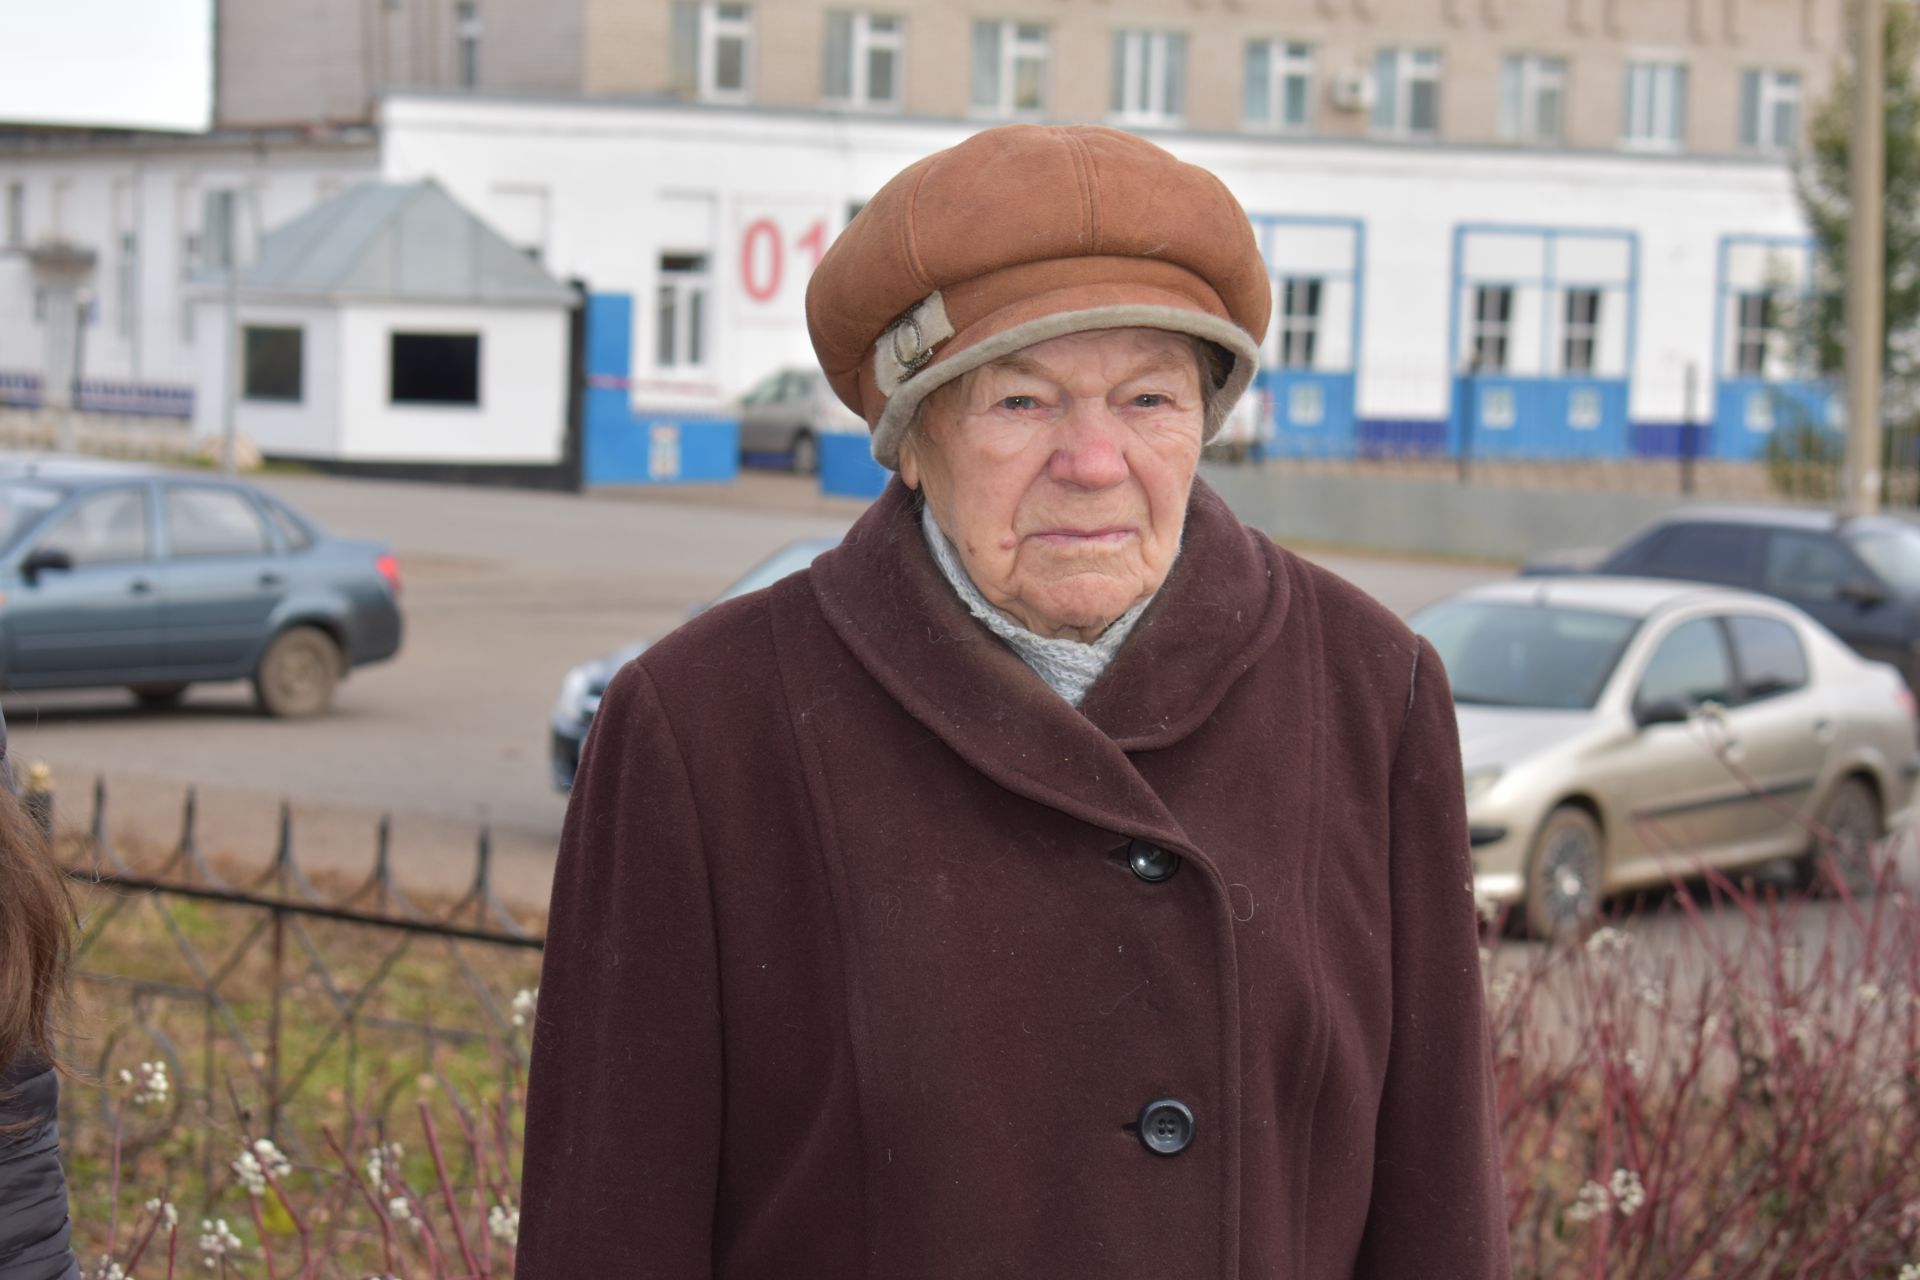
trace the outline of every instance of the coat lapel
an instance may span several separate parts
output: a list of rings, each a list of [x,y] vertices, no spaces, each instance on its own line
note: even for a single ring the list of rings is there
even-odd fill
[[[905,710],[978,770],[1009,790],[1097,825],[1192,850],[1179,824],[1125,753],[1171,745],[1202,724],[1233,685],[1278,637],[1287,613],[1288,585],[1284,561],[1269,541],[1241,526],[1215,493],[1196,480],[1189,508],[1182,553],[1166,585],[1079,710],[1067,705],[1010,649],[970,616],[936,567],[918,526],[916,496],[896,479],[852,528],[842,545],[816,560],[811,573],[812,589],[828,623],[859,662]]]

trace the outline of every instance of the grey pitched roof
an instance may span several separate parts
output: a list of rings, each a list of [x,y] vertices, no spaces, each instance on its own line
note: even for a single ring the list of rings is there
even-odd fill
[[[402,184],[366,182],[355,185],[263,236],[256,261],[241,270],[240,285],[244,292],[404,301],[567,305],[573,292],[550,275],[532,258],[491,229],[431,180]],[[213,283],[225,277],[216,271],[201,278]]]

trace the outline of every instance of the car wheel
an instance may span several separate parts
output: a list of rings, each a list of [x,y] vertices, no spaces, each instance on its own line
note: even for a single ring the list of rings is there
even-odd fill
[[[176,682],[162,683],[157,682],[130,685],[129,689],[143,709],[156,710],[168,709],[179,705],[189,687],[187,682]]]
[[[316,628],[301,626],[283,631],[271,641],[257,668],[253,681],[258,705],[265,714],[277,718],[303,718],[317,715],[327,710],[342,667],[341,652],[330,637]]]
[[[1587,810],[1573,805],[1562,805],[1549,815],[1535,838],[1528,857],[1525,908],[1526,923],[1533,936],[1555,941],[1575,939],[1586,933],[1598,920],[1603,868],[1603,835],[1597,822]]]
[[[812,433],[803,431],[796,435],[791,446],[792,469],[796,474],[811,475],[816,473],[818,465],[818,447]]]
[[[1884,832],[1878,799],[1872,788],[1859,777],[1848,777],[1839,783],[1821,811],[1816,834],[1804,861],[1806,883],[1815,888],[1843,885],[1850,896],[1865,896],[1876,889],[1876,858]]]

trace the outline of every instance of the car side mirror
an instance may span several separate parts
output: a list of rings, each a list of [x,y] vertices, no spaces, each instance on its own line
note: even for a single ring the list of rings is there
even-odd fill
[[[1642,729],[1661,724],[1686,723],[1691,717],[1692,711],[1686,704],[1676,699],[1664,699],[1648,704],[1636,704],[1633,713],[1636,724]]]
[[[1876,583],[1868,579],[1852,579],[1842,583],[1837,590],[1837,594],[1840,599],[1854,604],[1861,609],[1867,609],[1885,602],[1887,598],[1886,592]]]
[[[52,570],[69,571],[73,568],[72,556],[67,551],[51,548],[41,548],[33,551],[21,563],[20,570],[22,577],[30,584],[35,582],[41,573]]]

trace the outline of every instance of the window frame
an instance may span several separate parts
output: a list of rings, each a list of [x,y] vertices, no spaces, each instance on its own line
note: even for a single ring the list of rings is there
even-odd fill
[[[242,402],[267,405],[303,405],[305,401],[304,365],[306,328],[303,324],[243,324],[238,346],[241,362],[240,397]],[[253,346],[254,334],[295,334],[293,369],[296,390],[292,394],[264,393],[255,389],[254,379],[256,362]]]
[[[671,77],[675,89],[701,102],[744,104],[751,102],[755,67],[754,13],[752,5],[738,0],[673,0],[669,16],[669,34]],[[728,40],[740,41],[740,85],[732,89],[718,84],[721,43]]]
[[[899,14],[865,9],[835,9],[827,12],[822,80],[822,100],[833,107],[870,111],[898,111],[903,108],[907,18]],[[833,47],[836,37],[835,20],[846,20],[847,93],[834,94],[828,73],[833,63]],[[871,58],[878,51],[892,54],[892,96],[883,99],[872,96]],[[873,24],[876,19],[892,23],[892,29],[876,31]]]
[[[1804,77],[1796,70],[1748,67],[1741,71],[1739,137],[1741,150],[1754,154],[1782,155],[1797,151],[1804,125],[1805,90]],[[1784,131],[1791,136],[1782,137],[1780,116],[1783,110],[1791,111],[1790,126]]]
[[[1469,331],[1470,345],[1469,359],[1471,368],[1476,376],[1501,375],[1508,371],[1512,346],[1512,332],[1516,287],[1510,284],[1491,282],[1474,285],[1473,310]],[[1493,298],[1503,299],[1500,315],[1488,317],[1486,303]],[[1498,355],[1493,361],[1486,358],[1489,347]]]
[[[1444,53],[1436,47],[1412,45],[1387,45],[1376,49],[1373,70],[1375,98],[1369,121],[1370,132],[1376,137],[1415,141],[1435,140],[1441,136],[1443,116],[1442,93],[1446,66]],[[1432,88],[1433,118],[1430,125],[1424,128],[1416,127],[1414,120],[1415,88],[1426,83]]]
[[[1623,107],[1620,145],[1625,149],[1676,152],[1686,149],[1689,115],[1690,67],[1683,59],[1630,57],[1623,72]]]
[[[1738,705],[1753,705],[1806,690],[1812,685],[1811,661],[1797,629],[1786,620],[1769,614],[1748,612],[1717,615],[1733,665]],[[1791,642],[1799,663],[1799,677],[1797,682],[1773,687],[1757,684],[1743,656],[1742,644],[1736,624],[1751,623],[1778,628]]]
[[[1598,358],[1602,329],[1601,320],[1605,289],[1589,286],[1569,286],[1563,291],[1561,369],[1563,376],[1593,377],[1598,367]],[[1576,316],[1575,301],[1591,297],[1591,314],[1583,318]],[[1575,352],[1584,349],[1584,362],[1575,359]]]
[[[1109,119],[1123,125],[1176,127],[1184,121],[1186,100],[1187,36],[1183,30],[1153,27],[1125,27],[1113,29],[1111,42],[1112,72]]]
[[[1765,380],[1777,330],[1776,297],[1774,289],[1763,288],[1735,292],[1733,368],[1735,377]],[[1760,314],[1757,327],[1749,318],[1749,305],[1758,302]]]
[[[1667,700],[1643,698],[1648,678],[1661,654],[1674,640],[1689,628],[1700,626],[1714,637],[1725,669],[1726,685],[1722,699],[1705,698],[1681,703],[1690,714],[1711,702],[1726,708],[1738,706],[1741,690],[1739,672],[1731,639],[1718,614],[1698,614],[1678,621],[1654,642],[1635,674],[1628,705],[1635,717]]]
[[[674,374],[705,373],[711,369],[712,353],[708,338],[711,315],[712,276],[711,259],[707,253],[663,253],[659,255],[654,317],[656,332],[652,352],[655,371]],[[698,265],[684,266],[668,265],[681,260]]]
[[[1053,25],[1047,22],[1012,18],[977,18],[972,27],[968,97],[970,114],[981,117],[1012,120],[1044,118],[1051,99]],[[977,92],[982,69],[981,35],[989,29],[993,32],[994,50],[990,65],[994,88],[994,101],[983,103]],[[1037,62],[1038,104],[1021,106],[1016,99],[1022,61]]]
[[[457,0],[455,7],[456,81],[461,88],[472,89],[479,85],[479,65],[482,24],[478,0]]]
[[[387,407],[401,409],[481,409],[484,405],[485,342],[483,329],[469,330],[388,329],[387,333],[388,381]],[[473,394],[471,399],[438,399],[415,395],[404,397],[400,395],[401,341],[415,339],[471,339],[473,360]]]
[[[1279,332],[1278,362],[1281,368],[1310,371],[1316,368],[1316,359],[1326,291],[1324,276],[1283,276],[1280,281]],[[1306,304],[1296,308],[1296,300]]]
[[[1243,72],[1246,78],[1242,101],[1242,123],[1245,128],[1287,134],[1310,134],[1315,126],[1315,90],[1317,82],[1318,47],[1309,41],[1260,37],[1247,40],[1243,57]],[[1261,80],[1268,109],[1259,116],[1252,111],[1251,93],[1256,80],[1254,61],[1256,51],[1262,51],[1265,70]],[[1297,83],[1300,87],[1301,114],[1299,120],[1289,119],[1290,87]]]
[[[1558,55],[1518,53],[1503,56],[1500,73],[1497,110],[1499,135],[1503,141],[1522,145],[1557,146],[1564,144],[1570,71],[1568,59]],[[1550,92],[1555,102],[1551,132],[1543,128],[1543,101]]]
[[[24,180],[12,180],[7,183],[6,196],[4,239],[0,243],[9,248],[24,248],[27,242],[27,188]]]

